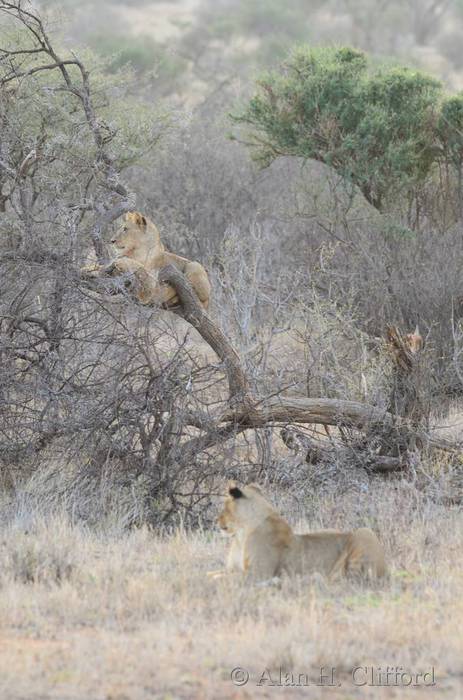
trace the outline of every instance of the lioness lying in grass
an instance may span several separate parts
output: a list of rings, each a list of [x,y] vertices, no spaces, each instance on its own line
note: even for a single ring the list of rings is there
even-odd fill
[[[234,482],[229,482],[224,507],[218,519],[219,527],[233,537],[225,570],[207,573],[213,577],[221,577],[232,571],[240,571],[256,580],[267,580],[284,573],[293,574],[300,573],[309,574],[318,572],[333,580],[345,574],[362,575],[375,579],[384,576],[387,572],[383,547],[374,533],[369,528],[362,528],[349,532],[326,530],[300,535],[294,533],[288,523],[282,518],[265,498],[258,485],[239,486]]]

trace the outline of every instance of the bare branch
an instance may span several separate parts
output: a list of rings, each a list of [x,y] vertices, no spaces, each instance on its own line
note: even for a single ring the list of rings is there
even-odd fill
[[[11,51],[2,49],[2,60],[18,57],[24,54],[43,54],[51,58],[51,62],[32,66],[27,70],[22,70],[12,62],[11,71],[0,81],[5,84],[15,79],[21,79],[44,71],[59,70],[65,83],[65,89],[79,99],[88,125],[97,149],[97,158],[98,170],[104,174],[106,189],[123,199],[111,208],[95,212],[95,220],[91,230],[91,236],[97,258],[102,262],[105,257],[101,231],[115,219],[134,206],[135,196],[129,193],[121,182],[115,162],[107,147],[108,141],[108,131],[104,123],[100,122],[97,116],[93,101],[89,73],[80,59],[73,52],[73,58],[62,59],[56,51],[41,19],[35,12],[25,10],[20,1],[10,2],[0,0],[0,11],[17,19],[30,33],[37,45],[32,49]],[[68,69],[69,66],[75,66],[80,74],[80,80],[75,81]],[[6,164],[2,163],[2,168],[9,174]],[[20,169],[20,175],[23,176],[23,163]]]

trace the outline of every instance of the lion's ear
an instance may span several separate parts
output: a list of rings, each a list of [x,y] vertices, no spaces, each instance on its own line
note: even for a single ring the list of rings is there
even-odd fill
[[[228,492],[231,497],[235,499],[241,498],[245,496],[244,495],[240,488],[235,485],[229,484]]]
[[[138,212],[128,212],[125,217],[126,221],[131,221],[140,227],[146,227],[147,223],[145,216]]]
[[[135,223],[140,227],[146,227],[147,223],[145,216],[137,212],[135,214]]]

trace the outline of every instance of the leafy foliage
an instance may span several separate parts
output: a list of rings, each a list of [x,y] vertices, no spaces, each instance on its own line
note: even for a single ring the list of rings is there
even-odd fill
[[[443,102],[438,125],[439,134],[448,160],[459,169],[463,162],[463,92],[458,93],[458,94],[448,98]]]
[[[442,88],[438,81],[419,72],[397,67],[373,68],[364,53],[350,48],[331,48],[309,49],[303,46],[292,53],[278,72],[268,73],[258,81],[258,91],[241,114],[235,115],[234,120],[247,126],[250,133],[248,141],[253,148],[255,158],[264,168],[279,156],[288,155],[317,160],[333,168],[349,182],[359,187],[368,201],[379,209],[400,191],[410,191],[426,179],[436,158],[435,124]]]

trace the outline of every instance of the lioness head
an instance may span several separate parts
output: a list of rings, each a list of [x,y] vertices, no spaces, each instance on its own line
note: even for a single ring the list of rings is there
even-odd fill
[[[218,518],[218,523],[220,528],[227,533],[232,534],[244,527],[256,524],[265,518],[273,509],[271,505],[267,502],[259,486],[253,484],[246,486],[239,486],[233,481],[228,483],[223,509]]]
[[[135,258],[140,251],[145,254],[149,251],[160,245],[160,238],[159,233],[156,227],[152,222],[139,212],[128,212],[125,216],[122,224],[115,235],[110,241],[115,247],[119,256],[123,256]]]

